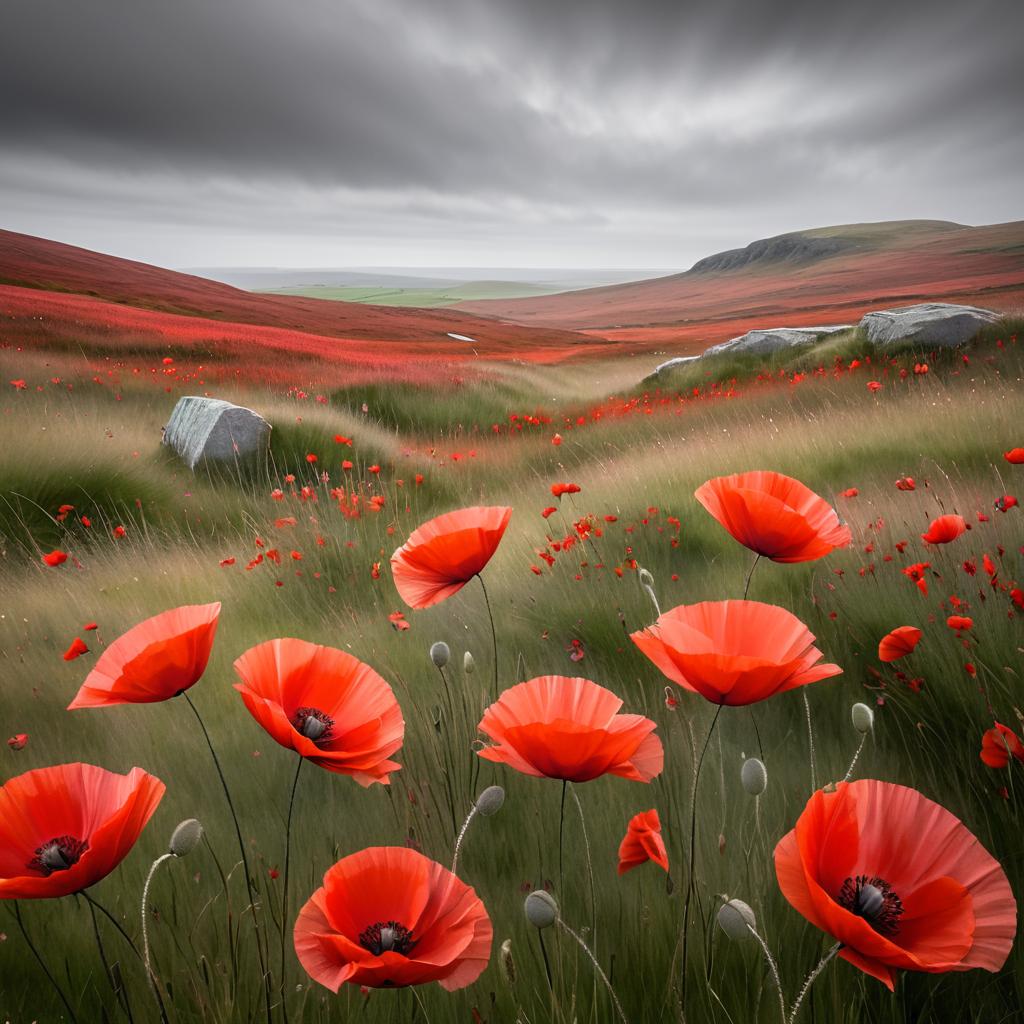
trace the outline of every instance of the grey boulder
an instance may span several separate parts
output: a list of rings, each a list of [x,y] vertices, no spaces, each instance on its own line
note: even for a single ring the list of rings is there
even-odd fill
[[[163,443],[172,448],[192,470],[202,461],[225,462],[242,461],[265,453],[268,449],[271,426],[264,418],[252,410],[221,400],[196,396],[185,396],[178,401],[164,430]]]
[[[851,329],[852,325],[831,325],[825,326],[799,327],[795,328],[783,327],[748,331],[743,335],[711,347],[704,352],[704,356],[726,353],[731,354],[767,354],[816,341],[822,338]]]
[[[698,359],[698,356],[685,356],[670,359],[656,366],[652,373],[647,376],[644,380],[652,380],[658,378],[662,373],[690,363]]]
[[[943,303],[925,303],[905,307],[871,312],[863,317],[860,323],[870,341],[883,345],[905,340],[928,345],[953,346],[965,343],[982,328],[1000,319],[1000,315],[991,311],[971,306]]]

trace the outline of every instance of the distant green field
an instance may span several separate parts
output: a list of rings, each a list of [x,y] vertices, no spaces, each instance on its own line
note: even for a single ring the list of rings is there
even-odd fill
[[[391,306],[430,308],[449,306],[466,301],[482,299],[505,299],[531,297],[552,294],[563,289],[549,288],[524,282],[478,281],[445,288],[409,288],[334,286],[314,286],[310,287],[273,289],[272,294],[292,295],[332,300]]]

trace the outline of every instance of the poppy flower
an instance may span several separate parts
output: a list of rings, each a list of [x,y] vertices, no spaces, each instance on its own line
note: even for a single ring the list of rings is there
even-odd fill
[[[957,632],[972,629],[974,624],[973,619],[967,616],[952,615],[947,618],[946,623],[949,628]]]
[[[292,638],[270,640],[250,648],[233,663],[242,682],[234,684],[251,714],[276,742],[330,771],[351,776],[366,787],[374,782],[389,783],[389,772],[399,770],[400,765],[387,759],[403,745],[405,720],[390,685],[370,667],[344,651]]]
[[[580,493],[581,490],[580,486],[574,483],[554,483],[550,488],[552,495],[559,499],[566,494],[571,494]]]
[[[511,507],[492,506],[466,508],[441,515],[420,526],[392,556],[391,563],[395,585],[401,597],[413,609],[422,609],[440,603],[457,592],[486,566],[501,541],[512,514]]]
[[[750,704],[788,690],[840,674],[843,670],[835,664],[819,664],[823,653],[814,646],[815,638],[804,623],[784,608],[755,601],[730,600],[678,606],[661,615],[651,626],[631,634],[631,639],[665,676],[685,690],[697,693],[712,703],[733,706]]]
[[[996,722],[994,728],[990,729],[983,734],[982,742],[981,759],[985,764],[993,768],[1004,768],[1008,765],[1011,754],[1017,760],[1024,762],[1024,744],[1009,727]]]
[[[922,636],[922,631],[918,628],[910,626],[901,626],[891,631],[880,641],[878,649],[878,659],[883,662],[893,662],[911,653],[916,647]]]
[[[877,381],[868,381],[867,386],[868,390],[874,393],[882,389],[883,386],[881,382]]]
[[[838,955],[893,989],[897,969],[938,973],[979,968],[999,971],[1009,954],[1016,931],[1016,904],[1003,869],[955,816],[911,788],[873,780],[838,783],[830,793],[820,789],[811,798],[791,832],[775,848],[776,873],[783,895],[807,920],[843,944]]]
[[[932,521],[927,532],[920,536],[923,541],[930,544],[946,544],[956,539],[964,533],[968,527],[963,517],[955,514],[947,514],[939,517]]]
[[[316,890],[299,912],[294,929],[295,952],[304,969],[317,982],[336,993],[344,982],[369,987],[402,987],[436,981],[446,990],[462,989],[476,980],[488,963],[494,934],[489,916],[477,893],[444,867],[409,847],[372,847],[342,858],[325,873],[322,887]]]
[[[849,528],[841,523],[831,505],[797,480],[771,471],[753,471],[710,480],[697,489],[694,496],[716,520],[739,542],[759,554],[781,563],[792,563],[819,559],[834,549],[849,545],[852,537]]]
[[[649,860],[657,864],[667,872],[669,868],[666,848],[661,833],[660,819],[656,808],[636,814],[629,822],[626,834],[619,847],[619,855],[618,874],[621,875]]]
[[[1018,447],[1005,452],[1004,453],[1004,459],[1012,464],[1024,464],[1024,448]]]
[[[89,764],[71,763],[29,771],[6,782],[0,789],[0,898],[52,898],[77,893],[107,876],[128,853],[163,797],[165,786],[160,780],[137,767],[124,776]]]
[[[478,728],[495,743],[478,751],[480,758],[505,764],[527,775],[582,782],[610,774],[648,783],[662,771],[664,756],[661,740],[654,734],[656,723],[640,715],[618,714],[623,703],[615,694],[588,679],[550,675],[539,677],[508,688],[485,712]]]
[[[896,481],[895,487],[902,491],[914,491],[916,488],[916,484],[914,478],[910,477],[902,477]]]
[[[1019,503],[1017,498],[1012,495],[1006,494],[997,499],[994,503],[994,507],[996,510],[1004,513],[1013,507],[1016,507]]]
[[[106,648],[68,708],[73,709],[132,703],[159,702],[176,696],[196,683],[205,671],[216,631],[221,604],[217,602],[204,605],[187,605],[166,611],[143,621],[124,634]]]
[[[80,656],[89,652],[87,645],[77,636],[70,645],[63,655],[63,660],[68,661],[74,660]]]
[[[12,736],[7,740],[7,744],[11,750],[18,751],[24,749],[28,742],[29,736],[27,733],[20,733]]]
[[[42,560],[48,567],[55,567],[64,563],[68,557],[66,553],[60,550],[54,550],[42,556]]]
[[[841,496],[845,498],[853,498],[859,496],[859,489],[855,487],[851,487],[841,492]]]

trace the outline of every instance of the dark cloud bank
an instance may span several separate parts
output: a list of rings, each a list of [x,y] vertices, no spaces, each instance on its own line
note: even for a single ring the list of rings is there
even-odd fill
[[[0,225],[168,265],[252,264],[297,266],[428,265],[684,267],[708,253],[774,233],[829,223],[919,217],[982,223],[1022,218],[1024,136],[1019,89],[1023,7],[1018,3],[720,3],[586,2],[582,0],[92,0],[8,0],[0,14]]]

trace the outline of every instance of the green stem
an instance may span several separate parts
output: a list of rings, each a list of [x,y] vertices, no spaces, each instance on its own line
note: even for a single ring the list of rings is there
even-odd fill
[[[477,577],[480,583],[483,593],[492,635],[492,641],[494,664],[494,682],[492,696],[492,700],[497,700],[498,696],[499,673],[498,668],[498,648],[495,625],[491,607],[486,587],[482,577],[478,572]]]
[[[201,716],[188,693],[184,691],[183,696],[194,714],[207,744],[225,796],[233,822],[242,862],[246,888],[251,910],[263,983],[266,1019],[268,1024],[273,1024],[271,1004],[270,979],[256,912],[256,903],[245,845],[237,815],[227,782],[210,736]]]
[[[282,883],[281,953],[280,971],[281,975],[282,1009],[283,1018],[286,1024],[288,1020],[286,984],[286,964],[289,888],[290,850],[291,826],[297,786],[304,759],[300,754],[290,793],[286,827],[286,844]]]
[[[77,1024],[77,1017],[69,1001],[33,942],[23,922],[18,903],[14,900],[13,905],[14,915],[23,937],[30,950],[52,986],[62,1001],[71,1021]]]

